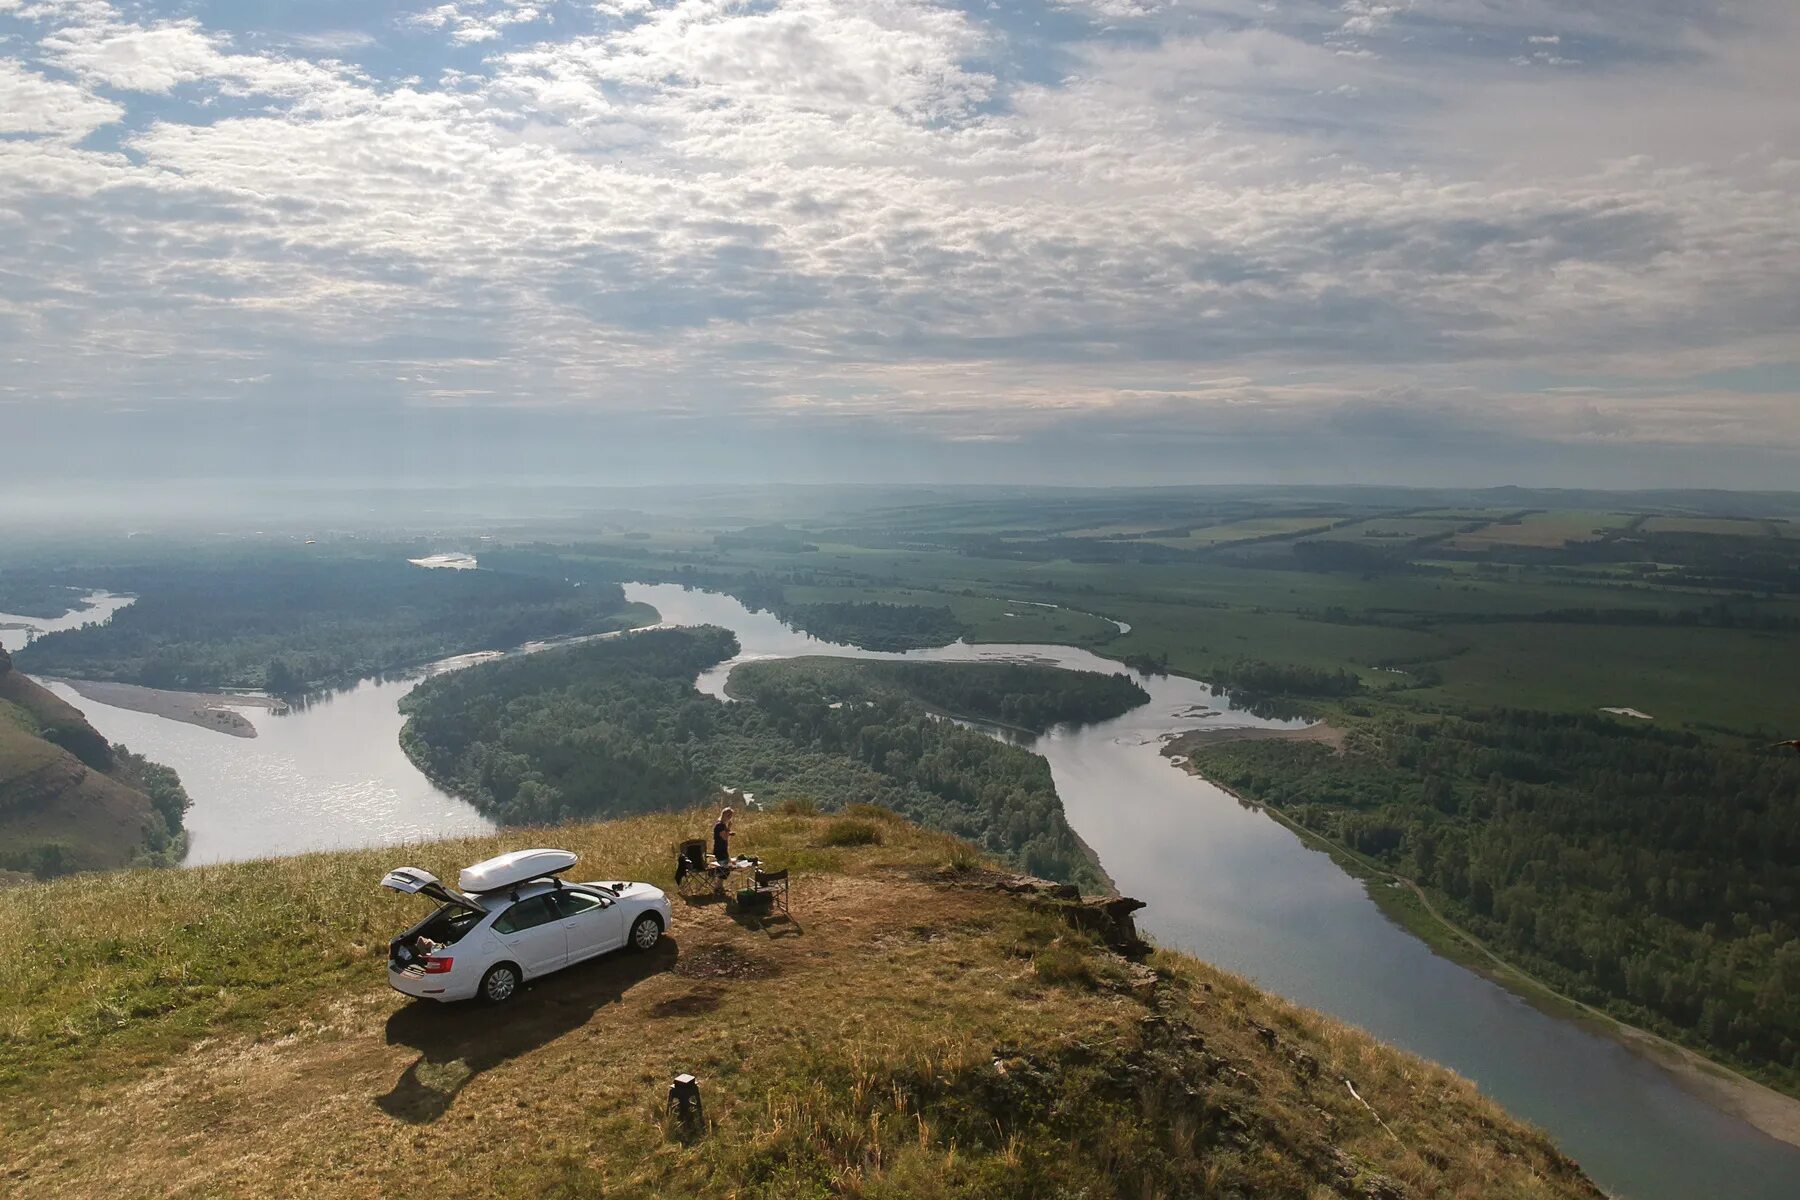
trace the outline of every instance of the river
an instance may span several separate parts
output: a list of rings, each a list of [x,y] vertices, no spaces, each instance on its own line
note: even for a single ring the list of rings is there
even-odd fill
[[[105,624],[114,613],[132,603],[135,597],[96,590],[80,600],[80,606],[55,619],[0,612],[0,648],[9,652],[20,649],[36,634],[78,628],[87,624]]]
[[[1700,1197],[1790,1200],[1800,1192],[1800,1150],[1782,1144],[1685,1090],[1666,1069],[1577,1024],[1545,1015],[1498,986],[1439,956],[1386,919],[1357,882],[1276,822],[1173,766],[1158,753],[1163,735],[1204,725],[1279,725],[1234,709],[1192,679],[1142,679],[1151,701],[1122,717],[1092,726],[1056,729],[1030,743],[1048,759],[1072,826],[1094,850],[1123,893],[1148,901],[1139,924],[1159,942],[1194,954],[1462,1073],[1512,1112],[1545,1128],[1604,1187],[1635,1200],[1689,1200]],[[318,697],[285,715],[246,709],[260,736],[249,740],[89,701],[58,687],[104,734],[179,770],[194,800],[192,862],[346,846],[391,843],[485,829],[484,819],[427,783],[398,749],[398,701],[426,672],[421,672]],[[628,598],[654,605],[671,624],[719,624],[737,632],[744,660],[808,654],[936,660],[1034,658],[1073,668],[1115,671],[1123,667],[1090,652],[1065,646],[962,645],[896,655],[820,642],[721,595],[666,585],[627,585]],[[728,663],[699,677],[701,690],[721,696]]]

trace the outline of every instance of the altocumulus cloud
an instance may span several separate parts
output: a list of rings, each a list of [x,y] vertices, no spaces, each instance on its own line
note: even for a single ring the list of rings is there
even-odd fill
[[[1489,446],[1500,477],[1545,445],[1690,458],[1723,484],[1734,449],[1756,446],[1776,475],[1800,461],[1800,91],[1791,84],[1800,15],[1787,0],[1213,1],[1092,0],[954,5],[916,0],[475,0],[378,6],[335,0],[244,13],[227,1],[0,0],[0,411],[17,427],[72,428],[121,410],[185,421],[314,412],[353,431],[360,416],[489,409],[562,430],[573,415],[654,437],[662,427],[845,443],[902,436],[926,447],[1018,447],[1008,471],[1075,446],[1116,455],[1098,476],[1133,478],[1135,448],[1173,442],[1239,464],[1250,446],[1325,444],[1328,474],[1354,445]]]

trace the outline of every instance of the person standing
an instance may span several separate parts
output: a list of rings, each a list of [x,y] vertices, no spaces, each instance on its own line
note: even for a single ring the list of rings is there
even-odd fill
[[[734,814],[734,809],[728,806],[721,811],[719,819],[713,827],[713,857],[718,867],[725,868],[730,865],[729,841]]]

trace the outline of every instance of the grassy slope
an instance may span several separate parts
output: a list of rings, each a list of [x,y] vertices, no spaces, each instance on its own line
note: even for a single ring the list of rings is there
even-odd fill
[[[89,743],[104,746],[104,741],[88,727],[80,712],[15,670],[0,670],[0,866],[22,867],[45,847],[60,846],[70,869],[93,869],[122,866],[142,850],[152,819],[147,796],[89,767],[63,747],[44,739],[44,732],[84,734]]]
[[[1380,1176],[1413,1194],[1496,1198],[1599,1196],[1564,1158],[1454,1077],[1180,955],[1154,955],[1154,981],[1020,900],[968,885],[982,874],[963,845],[894,820],[874,821],[880,841],[857,849],[825,848],[832,819],[754,814],[739,830],[744,849],[794,867],[796,925],[740,926],[719,905],[678,905],[672,940],[653,956],[613,956],[532,986],[501,1023],[488,1010],[407,1004],[381,984],[386,939],[417,907],[374,886],[381,870],[403,857],[441,872],[500,847],[496,838],[169,872],[129,872],[0,893],[0,1163],[13,1195],[122,1195],[969,1196],[1382,1195]],[[555,831],[593,870],[668,882],[669,847],[704,819],[691,813]],[[683,1068],[701,1075],[710,1123],[704,1137],[683,1139],[659,1115],[666,1079]]]

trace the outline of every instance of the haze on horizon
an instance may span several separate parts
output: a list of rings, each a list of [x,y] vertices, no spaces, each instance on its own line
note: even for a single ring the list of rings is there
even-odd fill
[[[0,0],[0,430],[11,488],[145,480],[1027,482],[1078,484],[1293,481],[1623,487],[1800,486],[1800,9],[1787,0],[1341,0],[1061,0],[952,4],[910,0],[460,0],[372,5],[356,0]]]

